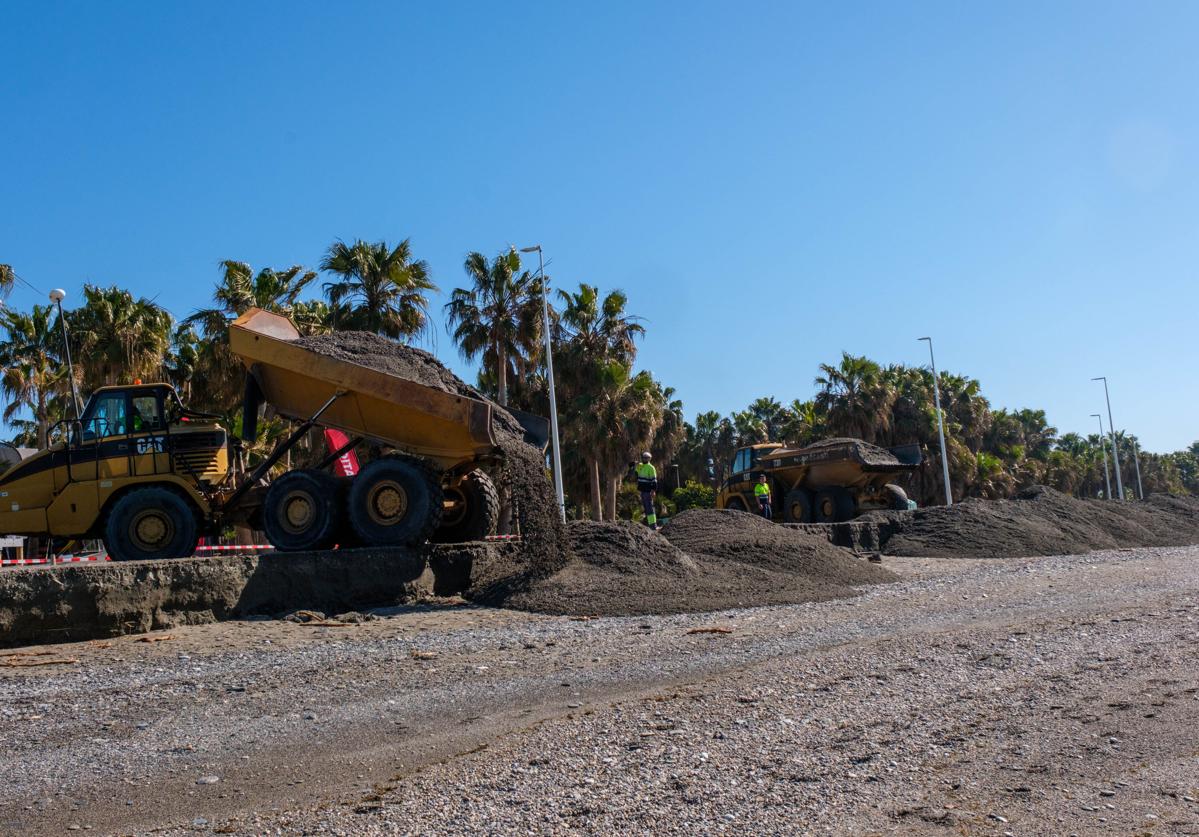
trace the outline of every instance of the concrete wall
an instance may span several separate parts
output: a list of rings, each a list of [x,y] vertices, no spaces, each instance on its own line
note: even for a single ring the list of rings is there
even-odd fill
[[[452,595],[468,588],[473,563],[505,547],[489,544],[431,546],[422,550],[369,548],[307,553],[270,553],[259,556],[219,556],[156,562],[139,562],[10,569],[0,572],[0,647],[98,638],[256,615],[276,616],[302,608],[331,613],[409,602],[427,595]]]

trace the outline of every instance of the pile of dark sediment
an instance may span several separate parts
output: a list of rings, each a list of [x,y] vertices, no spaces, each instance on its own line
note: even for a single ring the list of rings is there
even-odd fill
[[[868,465],[885,466],[896,466],[900,464],[896,456],[886,449],[857,438],[838,437],[821,440],[803,447],[802,450],[809,451],[817,451],[822,448],[852,445],[863,463]]]
[[[557,573],[539,578],[504,573],[507,567],[484,568],[471,595],[476,601],[538,612],[577,615],[640,615],[654,613],[693,612],[826,600],[856,595],[858,586],[895,580],[892,574],[832,545],[823,537],[780,527],[753,515],[736,511],[696,510],[677,515],[659,534],[632,522],[573,522],[568,528],[575,557]]]
[[[969,499],[949,507],[937,506],[909,512],[877,512],[869,515],[880,522],[880,545],[887,554],[910,556],[984,558],[1008,558],[1080,553],[1101,549],[1199,544],[1199,499],[1151,494],[1144,502],[1126,501],[1080,500],[1044,486],[1035,486],[1006,501]]]
[[[493,403],[493,433],[506,461],[500,472],[492,474],[501,488],[510,491],[518,512],[525,561],[522,571],[537,575],[547,575],[563,567],[569,558],[569,546],[565,530],[559,519],[554,495],[547,478],[543,452],[525,442],[523,428],[507,410]],[[453,394],[488,401],[479,391],[463,382],[428,352],[368,332],[335,332],[330,334],[298,338],[296,343],[316,353],[365,366]]]

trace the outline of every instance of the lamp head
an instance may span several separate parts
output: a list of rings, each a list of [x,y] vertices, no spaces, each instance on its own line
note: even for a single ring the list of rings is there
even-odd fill
[[[520,252],[525,253],[539,252],[541,249],[541,245],[535,245],[530,247],[521,248]]]
[[[52,302],[59,303],[67,296],[64,290],[55,288],[49,292],[49,297]]]

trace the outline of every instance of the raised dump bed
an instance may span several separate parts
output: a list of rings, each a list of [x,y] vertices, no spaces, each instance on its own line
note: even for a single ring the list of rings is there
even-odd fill
[[[253,308],[230,325],[230,349],[240,357],[258,388],[260,396],[281,415],[302,422],[319,413],[319,424],[402,449],[437,463],[444,470],[497,456],[498,451],[492,429],[492,404],[448,392],[338,357],[315,352],[297,343],[301,335],[287,317]]]

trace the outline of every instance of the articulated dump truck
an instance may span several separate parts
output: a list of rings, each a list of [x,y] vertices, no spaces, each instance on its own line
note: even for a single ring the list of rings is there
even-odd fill
[[[717,508],[757,512],[759,507],[754,494],[754,484],[764,474],[771,490],[772,508],[776,520],[789,523],[819,522],[824,523],[846,521],[866,511],[887,509],[902,510],[909,508],[906,492],[892,481],[921,466],[922,456],[919,445],[913,444],[884,449],[854,438],[834,438],[797,448],[777,443],[764,443],[743,447],[736,451],[729,476],[721,485],[717,497]]]
[[[296,343],[299,334],[288,318],[254,308],[230,324],[229,345],[247,369],[242,435],[253,441],[263,403],[297,424],[261,463],[248,469],[243,441],[230,435],[215,416],[187,409],[172,386],[163,383],[104,387],[93,393],[79,418],[55,425],[55,443],[0,474],[0,533],[18,535],[101,539],[114,560],[177,558],[193,554],[198,538],[238,525],[264,529],[271,544],[282,550],[325,549],[337,544],[388,545],[475,540],[494,532],[499,514],[498,493],[483,467],[501,463],[503,457],[492,432],[492,404],[423,385],[346,360],[315,353]],[[314,468],[288,471],[267,481],[271,471],[314,426],[340,429],[350,440]],[[386,454],[374,459],[352,478],[337,478],[327,469],[340,457],[363,442]]]

